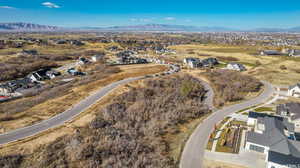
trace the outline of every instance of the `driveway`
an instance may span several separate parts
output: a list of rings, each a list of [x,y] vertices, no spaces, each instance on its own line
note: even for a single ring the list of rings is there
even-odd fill
[[[202,164],[204,156],[205,149],[209,138],[210,133],[213,131],[214,126],[226,117],[226,116],[243,109],[256,105],[260,104],[264,102],[272,96],[274,92],[274,89],[272,85],[266,82],[263,82],[263,83],[265,87],[263,93],[261,94],[257,97],[239,104],[232,105],[224,108],[215,112],[209,117],[200,124],[198,126],[194,131],[186,143],[181,156],[180,164],[180,168],[198,168],[202,167]]]
[[[211,159],[216,161],[223,162],[231,164],[244,166],[250,168],[261,168],[266,167],[266,165],[265,160],[264,162],[265,156],[264,155],[259,153],[247,151],[243,151],[238,154],[225,153],[221,152],[213,152],[205,150],[205,158],[209,160]]]

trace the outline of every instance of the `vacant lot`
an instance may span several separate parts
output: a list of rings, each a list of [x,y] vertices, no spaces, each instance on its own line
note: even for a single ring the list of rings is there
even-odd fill
[[[257,79],[248,75],[245,75],[235,71],[227,70],[216,70],[212,71],[209,71],[198,74],[206,77],[213,87],[215,91],[213,92],[215,93],[214,100],[214,104],[218,107],[222,106],[229,102],[234,102],[239,101],[245,99],[248,94],[251,93],[255,92],[259,92],[262,86],[262,83]]]
[[[176,57],[178,61],[182,61],[183,58],[188,57],[196,57],[200,58],[215,57],[222,61],[227,62],[238,62],[244,64],[248,70],[246,73],[259,79],[268,81],[274,84],[283,85],[287,85],[294,84],[299,82],[300,76],[300,68],[297,68],[300,62],[300,58],[293,58],[286,56],[261,56],[257,55],[260,49],[270,49],[268,48],[256,47],[248,46],[232,46],[210,45],[179,45],[170,47],[177,50],[177,54],[173,57]]]
[[[164,134],[179,134],[178,126],[191,119],[196,119],[204,115],[209,111],[202,101],[205,91],[200,83],[196,80],[188,76],[172,76],[174,77],[154,80],[146,80],[143,87],[133,88],[117,97],[104,109],[98,109],[96,118],[89,124],[78,129],[75,134],[59,138],[49,144],[41,146],[32,152],[15,152],[16,155],[2,156],[0,160],[0,165],[8,165],[14,167],[81,167],[105,167],[109,166],[116,167],[175,167],[176,163],[169,155],[169,142],[164,139]]]

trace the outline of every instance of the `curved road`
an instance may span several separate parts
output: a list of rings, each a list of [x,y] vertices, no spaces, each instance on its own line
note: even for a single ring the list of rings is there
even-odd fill
[[[87,109],[98,101],[114,89],[119,86],[136,80],[142,79],[144,77],[137,77],[135,78],[130,78],[119,81],[116,82],[108,85],[91,95],[77,104],[71,108],[53,117],[46,120],[44,120],[39,123],[26,127],[18,129],[15,130],[7,133],[1,134],[0,135],[0,144],[5,144],[11,142],[12,142],[32,136],[44,131],[48,130],[48,129],[62,125],[66,122],[71,120],[79,114]]]
[[[201,168],[207,143],[209,138],[210,133],[213,131],[214,126],[222,120],[228,115],[243,109],[253,106],[257,105],[264,102],[272,96],[275,91],[271,84],[267,83],[268,82],[263,82],[265,88],[262,94],[257,97],[239,104],[232,105],[224,108],[213,113],[206,119],[200,124],[198,126],[191,135],[186,143],[181,156],[180,164],[180,168]],[[211,100],[213,99],[208,97],[213,95],[210,93],[207,97]],[[205,87],[210,87],[207,83]]]
[[[82,112],[86,110],[94,104],[98,102],[99,100],[119,86],[130,82],[146,78],[146,77],[143,76],[141,77],[128,78],[120,81],[115,82],[104,87],[97,91],[69,109],[53,117],[36,124],[18,129],[2,134],[0,134],[0,145],[5,144],[23,139],[37,134],[52,128],[63,125],[66,122],[70,121]],[[170,69],[166,72],[163,74],[170,74],[178,72],[181,69],[171,64],[172,65],[168,65],[172,69]]]

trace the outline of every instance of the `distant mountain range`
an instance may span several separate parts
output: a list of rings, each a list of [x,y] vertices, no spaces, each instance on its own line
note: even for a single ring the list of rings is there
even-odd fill
[[[300,27],[294,27],[292,28],[283,29],[277,28],[260,28],[251,30],[249,31],[258,32],[298,32],[299,34],[300,30]]]
[[[54,26],[43,25],[28,23],[23,23],[20,22],[16,23],[0,23],[0,31],[102,31],[125,32],[141,32],[145,31],[156,32],[295,32],[300,33],[300,27],[288,28],[289,29],[267,28],[261,28],[249,30],[244,30],[234,29],[222,27],[200,27],[192,26],[178,25],[156,24],[135,25],[131,26],[124,26],[102,27],[88,27],[70,28],[66,28]]]
[[[112,31],[137,31],[151,31],[156,32],[154,31],[161,32],[219,32],[230,31],[234,31],[236,30],[222,27],[198,27],[194,26],[178,25],[157,24],[156,24],[144,24],[146,25],[141,25],[123,26],[103,27],[83,27],[78,29],[87,30],[93,30]]]
[[[37,24],[27,23],[18,22],[16,23],[0,23],[0,30],[5,31],[56,31],[61,29],[63,29],[56,26],[41,25]]]

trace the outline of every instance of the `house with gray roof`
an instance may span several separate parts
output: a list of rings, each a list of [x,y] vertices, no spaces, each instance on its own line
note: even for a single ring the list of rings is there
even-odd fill
[[[297,103],[292,102],[284,104],[279,104],[276,108],[276,114],[283,117],[288,119],[289,121],[295,125],[295,130],[296,132],[300,132],[300,103]]]
[[[227,65],[227,69],[231,70],[240,71],[246,71],[246,69],[244,65],[239,63],[235,63],[231,62],[233,63],[228,63]]]
[[[300,50],[293,49],[289,51],[289,56],[296,57],[300,57]]]
[[[245,149],[251,151],[262,153],[266,155],[267,168],[287,168],[300,165],[300,142],[296,140],[295,135],[295,129],[294,124],[289,122],[288,119],[282,117],[278,117],[267,115],[256,115],[257,121],[254,126],[252,130],[246,133],[246,142]],[[252,112],[251,116],[255,116],[254,112]]]
[[[183,61],[184,65],[185,64],[190,68],[197,68],[202,67],[202,64],[200,59],[196,58],[185,58]]]
[[[272,56],[273,54],[273,56],[277,55],[281,55],[283,54],[279,51],[275,50],[264,50],[260,52],[260,55],[264,56],[269,55],[267,56]]]

